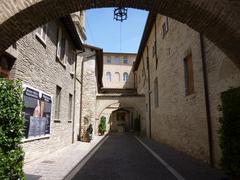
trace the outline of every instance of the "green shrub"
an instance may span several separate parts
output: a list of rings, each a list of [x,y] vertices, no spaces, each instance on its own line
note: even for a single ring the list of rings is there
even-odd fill
[[[135,118],[134,121],[134,129],[136,132],[140,132],[141,130],[140,117],[141,116],[139,116]]]
[[[104,134],[105,130],[106,132],[106,117],[104,116],[102,116],[100,120],[99,127],[98,125],[99,131],[99,132],[101,135]]]
[[[17,81],[0,79],[0,180],[8,180],[25,179],[23,171],[23,167],[24,153],[20,146],[23,135],[22,131],[24,127],[24,121],[22,113],[23,106],[22,93],[22,85],[20,81]]]
[[[219,110],[223,112],[223,116],[224,117],[220,118],[220,124],[221,126],[219,131],[220,135],[220,146],[222,150],[222,154],[223,154],[221,161],[221,165],[224,171],[228,174],[232,176],[240,176],[240,88],[234,88],[236,89],[231,89],[223,93],[222,93],[221,97],[222,101],[222,106]]]

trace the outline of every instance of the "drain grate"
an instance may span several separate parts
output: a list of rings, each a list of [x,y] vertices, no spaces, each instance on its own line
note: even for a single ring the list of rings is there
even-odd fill
[[[51,164],[55,163],[53,162],[55,161],[46,160],[44,161],[42,161],[42,163]]]

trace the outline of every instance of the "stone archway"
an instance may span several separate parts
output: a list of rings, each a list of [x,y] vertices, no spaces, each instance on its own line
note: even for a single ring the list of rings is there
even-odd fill
[[[0,53],[2,52],[19,39],[41,25],[57,18],[76,11],[95,8],[112,7],[120,6],[120,2],[122,6],[136,8],[160,13],[164,15],[168,16],[188,25],[195,30],[202,33],[222,50],[240,67],[240,46],[239,48],[240,40],[240,1],[224,0],[144,0],[135,0],[137,1],[127,0],[118,1],[112,0],[1,0],[0,5]]]

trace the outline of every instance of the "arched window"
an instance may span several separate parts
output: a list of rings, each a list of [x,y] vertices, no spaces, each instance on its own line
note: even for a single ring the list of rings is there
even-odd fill
[[[109,81],[111,81],[111,72],[107,72],[106,75],[106,79]]]
[[[126,81],[128,80],[128,73],[126,72],[124,72],[123,76],[123,80]]]
[[[119,72],[115,72],[115,75],[114,80],[119,81],[120,81],[120,73]]]

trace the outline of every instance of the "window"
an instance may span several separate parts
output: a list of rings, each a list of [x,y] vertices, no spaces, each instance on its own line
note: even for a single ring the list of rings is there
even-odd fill
[[[128,79],[128,73],[126,72],[124,72],[123,77],[123,81],[127,81]]]
[[[114,61],[115,64],[120,64],[121,63],[121,59],[119,58],[115,58]]]
[[[39,39],[45,44],[46,43],[47,29],[47,24],[46,24],[42,26],[37,29],[37,33],[36,34]]]
[[[0,78],[9,78],[9,75],[13,65],[14,65],[15,59],[7,55],[3,55],[1,56],[0,57]]]
[[[123,60],[123,64],[128,64],[128,58],[124,58]]]
[[[169,29],[168,24],[168,18],[167,16],[165,21],[162,25],[162,37],[164,38],[167,33]]]
[[[70,122],[72,119],[72,102],[73,98],[72,94],[69,94],[69,105],[68,116]]]
[[[106,77],[107,81],[111,81],[111,72],[107,72],[106,75]]]
[[[152,47],[152,57],[155,57],[156,53],[156,41],[154,41],[154,45]]]
[[[61,98],[61,87],[57,86],[56,87],[56,92],[55,107],[55,119],[60,119],[60,112]]]
[[[190,54],[184,58],[184,67],[185,83],[185,95],[190,95],[194,93],[194,83],[193,70],[192,55]]]
[[[107,59],[107,64],[111,64],[111,59],[109,59],[111,58]]]
[[[154,83],[154,93],[155,103],[155,107],[158,107],[159,105],[159,101],[158,88],[158,78],[155,78]]]
[[[67,42],[65,37],[64,36],[61,28],[59,28],[58,33],[58,37],[57,52],[57,56],[58,60],[64,64],[65,64],[66,57],[65,56],[66,52],[68,49],[68,42]]]
[[[70,67],[70,74],[73,75],[74,75],[75,71],[76,56],[75,51],[74,50],[70,50],[69,48],[68,55]]]
[[[120,73],[119,72],[115,72],[115,78],[113,78],[117,81],[120,81]]]

